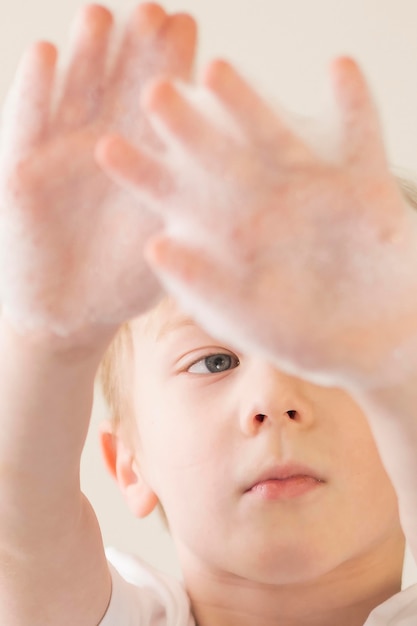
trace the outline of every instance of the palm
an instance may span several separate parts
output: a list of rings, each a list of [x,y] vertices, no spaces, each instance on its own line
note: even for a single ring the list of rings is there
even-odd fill
[[[46,80],[53,71],[50,48],[40,45],[32,51],[27,62],[31,70],[24,72],[12,103],[24,109],[18,119],[28,119],[27,129],[12,125],[16,115],[9,121],[9,132],[3,143],[2,218],[3,251],[2,294],[4,309],[19,325],[48,327],[60,334],[66,334],[92,324],[115,326],[150,306],[160,294],[160,287],[143,261],[143,243],[159,226],[159,220],[146,211],[131,195],[109,181],[95,163],[94,152],[97,141],[104,130],[116,131],[130,138],[137,145],[155,145],[155,139],[145,119],[137,114],[140,91],[149,79],[162,72],[187,77],[191,68],[194,44],[193,24],[185,18],[168,18],[160,8],[141,8],[132,16],[110,72],[106,68],[111,23],[105,10],[95,7],[82,17],[78,29],[78,37],[64,83],[63,94],[55,112],[51,115],[52,80]],[[30,81],[32,85],[31,102],[21,101]],[[38,72],[37,83],[33,81],[34,70]],[[33,109],[40,108],[33,121]]]
[[[181,147],[184,173],[177,172],[176,165],[134,150],[124,143],[109,141],[101,159],[108,172],[140,191],[152,194],[173,235],[158,238],[148,252],[164,283],[197,320],[213,334],[246,352],[260,352],[284,369],[319,382],[338,384],[355,370],[369,375],[380,354],[398,345],[415,327],[414,281],[416,224],[414,215],[408,211],[387,165],[376,112],[363,77],[353,62],[342,60],[338,67],[340,85],[335,89],[340,118],[337,156],[330,159],[291,130],[233,70],[222,63],[213,65],[206,79],[209,88],[233,120],[232,130],[221,128],[211,114],[168,81],[159,82],[147,94],[147,107],[158,119],[163,138]],[[165,178],[170,195],[161,198],[152,181]],[[113,156],[113,149],[126,155],[124,160]]]

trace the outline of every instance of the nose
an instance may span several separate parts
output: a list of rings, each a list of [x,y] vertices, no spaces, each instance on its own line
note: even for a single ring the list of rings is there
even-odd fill
[[[308,389],[309,383],[276,370],[273,366],[254,360],[246,367],[245,377],[243,376],[239,410],[241,431],[247,436],[253,436],[261,429],[276,427],[286,427],[309,428],[314,423],[313,406],[308,397]]]

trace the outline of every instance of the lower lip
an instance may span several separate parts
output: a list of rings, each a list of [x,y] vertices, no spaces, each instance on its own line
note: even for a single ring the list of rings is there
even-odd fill
[[[320,486],[322,482],[310,476],[299,475],[290,477],[283,479],[275,479],[263,481],[258,483],[251,488],[248,492],[258,496],[266,500],[283,500],[296,498],[310,492]]]

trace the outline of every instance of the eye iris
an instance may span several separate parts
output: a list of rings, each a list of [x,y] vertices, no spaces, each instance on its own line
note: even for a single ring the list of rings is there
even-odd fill
[[[219,354],[217,355],[213,355],[206,358],[205,361],[207,368],[210,372],[221,372],[231,368],[232,362],[231,356],[224,354]]]

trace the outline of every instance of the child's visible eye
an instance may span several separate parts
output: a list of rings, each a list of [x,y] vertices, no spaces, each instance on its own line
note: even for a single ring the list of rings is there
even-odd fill
[[[235,355],[227,353],[220,353],[207,356],[204,358],[197,361],[190,366],[187,371],[194,374],[220,373],[237,367],[239,364],[239,359]]]

